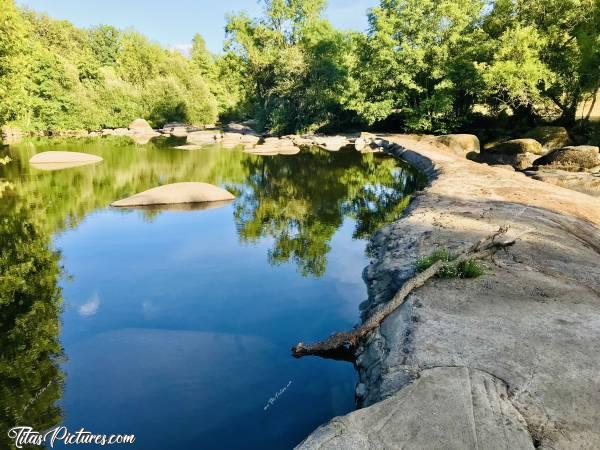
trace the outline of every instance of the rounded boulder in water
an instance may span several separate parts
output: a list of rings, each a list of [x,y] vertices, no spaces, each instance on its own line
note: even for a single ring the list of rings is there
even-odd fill
[[[57,170],[97,163],[104,159],[95,155],[85,153],[64,151],[48,151],[34,155],[29,161],[33,168],[44,170]]]
[[[115,202],[110,206],[117,207],[126,207],[179,204],[190,203],[224,202],[234,200],[235,196],[226,190],[217,186],[206,183],[198,182],[182,182],[156,187]]]

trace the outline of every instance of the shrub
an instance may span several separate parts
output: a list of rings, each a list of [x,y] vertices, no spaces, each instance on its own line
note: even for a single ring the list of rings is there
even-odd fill
[[[438,249],[428,256],[418,259],[416,270],[420,273],[428,269],[437,262],[441,261],[445,263],[436,274],[436,277],[441,278],[477,278],[485,273],[483,267],[474,260],[470,259],[456,264],[452,262],[457,258],[446,249]]]

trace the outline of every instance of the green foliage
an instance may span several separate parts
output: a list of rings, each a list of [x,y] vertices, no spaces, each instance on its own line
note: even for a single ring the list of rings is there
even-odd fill
[[[21,11],[16,8],[13,0],[0,0],[0,124],[11,123],[28,130],[100,129],[106,127],[126,127],[134,118],[146,117],[155,127],[174,120],[196,124],[214,123],[217,117],[217,101],[209,86],[202,70],[195,64],[178,53],[165,50],[134,31],[121,31],[109,26],[100,26],[85,30],[77,28],[66,21],[58,21],[27,10]]]
[[[26,96],[22,90],[22,86],[26,79],[26,72],[25,67],[27,46],[26,39],[28,32],[27,25],[16,8],[13,0],[0,0],[0,124],[16,120],[23,112],[25,108]]]
[[[321,0],[265,0],[265,17],[253,20],[242,14],[230,16],[226,28],[227,36],[226,49],[240,60],[250,81],[248,87],[255,118],[270,131],[283,134],[300,131],[311,131],[332,126],[339,117],[345,92],[349,86],[348,68],[346,56],[350,49],[350,42],[346,34],[334,30],[330,23],[322,17],[325,2]]]
[[[600,51],[598,45],[600,41],[600,3],[596,0],[503,0],[494,2],[494,7],[485,21],[483,27],[492,39],[500,39],[504,49],[493,56],[491,64],[500,64],[495,71],[498,75],[504,66],[508,73],[499,88],[502,98],[511,97],[519,103],[527,102],[541,112],[550,101],[561,114],[563,122],[570,124],[574,121],[576,108],[585,94],[593,91],[600,86]],[[493,88],[496,83],[491,73],[487,78],[487,88]],[[523,69],[521,73],[516,72],[516,65]]]
[[[358,40],[359,57],[353,74],[360,84],[355,97],[349,103],[369,124],[384,119],[394,112],[401,112],[407,129],[417,131],[446,131],[456,126],[475,94],[476,81],[472,61],[477,52],[476,46],[481,44],[482,33],[477,27],[483,6],[482,0],[382,0],[380,6],[372,9],[369,15],[370,30],[368,36]]]
[[[497,46],[490,63],[477,64],[486,88],[481,93],[497,100],[499,104],[513,107],[530,106],[543,101],[542,92],[544,86],[551,81],[553,75],[541,59],[541,54],[543,47],[543,39],[534,27],[528,26],[524,27],[517,25],[504,31],[497,41]]]
[[[13,448],[13,444],[8,439],[6,432],[11,427],[25,423],[39,430],[43,430],[59,423],[61,419],[61,409],[55,404],[62,396],[64,377],[59,366],[62,351],[59,340],[59,319],[61,296],[58,286],[59,268],[59,255],[49,250],[49,239],[29,218],[23,209],[0,219],[0,397],[2,404],[0,415],[0,428],[3,432],[0,439],[3,448]]]
[[[600,88],[600,2],[593,0],[384,0],[368,12],[369,30],[367,34],[338,31],[323,16],[326,0],[262,0],[264,15],[253,19],[240,12],[227,18],[224,54],[212,55],[199,33],[193,38],[190,58],[168,51],[134,31],[102,25],[86,30],[16,7],[13,0],[0,0],[0,125],[10,123],[29,129],[99,128],[124,126],[139,116],[158,126],[166,122],[214,123],[219,115],[222,120],[255,118],[259,126],[278,134],[356,128],[397,118],[405,131],[428,132],[449,132],[471,122],[475,105],[500,117],[512,113],[533,123],[541,117],[559,117],[566,125],[573,124],[578,103]]]
[[[416,269],[419,273],[428,269],[436,263],[440,261],[444,263],[435,276],[441,278],[476,278],[483,275],[485,272],[483,268],[474,260],[467,260],[454,265],[453,261],[457,258],[446,249],[438,249],[428,256],[417,259]]]

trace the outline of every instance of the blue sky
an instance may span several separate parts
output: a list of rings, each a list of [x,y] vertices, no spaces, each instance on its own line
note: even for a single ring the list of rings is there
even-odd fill
[[[225,14],[236,11],[245,11],[252,16],[260,15],[261,7],[256,0],[172,0],[168,2],[151,0],[16,0],[19,5],[48,13],[52,18],[67,19],[79,26],[84,27],[100,24],[107,24],[122,28],[132,27],[165,46],[181,48],[188,45],[195,33],[200,32],[205,38],[210,49],[214,52],[219,52],[222,48],[224,34]],[[367,28],[366,9],[378,4],[378,0],[329,0],[327,15],[336,27],[361,31]]]

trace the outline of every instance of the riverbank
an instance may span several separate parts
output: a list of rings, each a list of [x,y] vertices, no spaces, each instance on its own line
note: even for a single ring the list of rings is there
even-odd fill
[[[402,219],[382,229],[373,239],[374,260],[363,272],[370,298],[362,305],[365,316],[389,299],[414,272],[417,259],[441,248],[457,252],[508,224],[509,236],[518,240],[508,252],[498,253],[493,261],[485,261],[486,275],[473,280],[433,280],[411,294],[406,303],[383,322],[378,332],[371,336],[357,362],[360,379],[356,394],[359,404],[366,407],[320,427],[298,447],[303,449],[394,448],[593,448],[600,447],[600,377],[600,262],[600,199],[528,178],[522,173],[472,162],[441,146],[400,136],[386,136],[389,152],[424,171],[432,184],[415,198]]]

